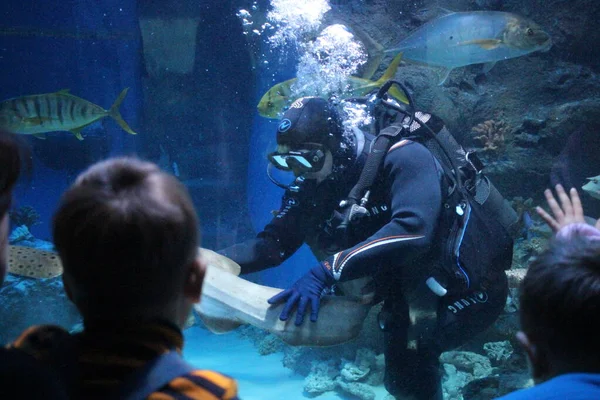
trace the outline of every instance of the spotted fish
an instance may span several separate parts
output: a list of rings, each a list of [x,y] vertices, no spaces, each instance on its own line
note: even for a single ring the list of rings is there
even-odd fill
[[[62,264],[58,254],[54,252],[41,250],[29,247],[10,245],[8,255],[8,272],[18,275],[41,279],[42,278],[50,278],[58,276],[62,274],[63,270]]]
[[[136,134],[123,119],[118,109],[127,94],[128,88],[125,88],[120,94],[110,109],[106,110],[99,106],[79,97],[70,94],[68,89],[63,90],[53,93],[30,95],[9,99],[0,103],[0,128],[16,133],[33,135],[39,138],[44,138],[44,133],[58,131],[70,131],[78,140],[83,140],[81,130],[87,126],[105,117],[111,117],[127,132],[134,135]]]

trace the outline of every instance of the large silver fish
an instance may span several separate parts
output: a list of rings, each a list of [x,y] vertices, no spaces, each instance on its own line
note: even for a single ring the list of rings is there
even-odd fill
[[[552,41],[549,35],[538,25],[530,20],[512,13],[493,11],[477,11],[473,12],[456,12],[445,15],[425,24],[394,46],[385,51],[394,54],[402,52],[404,60],[410,60],[445,68],[446,72],[442,84],[452,69],[472,64],[487,63],[486,70],[490,69],[495,62],[528,54],[535,51],[546,51],[551,47]]]

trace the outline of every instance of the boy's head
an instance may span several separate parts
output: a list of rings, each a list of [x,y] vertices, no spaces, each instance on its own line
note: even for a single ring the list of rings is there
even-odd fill
[[[0,131],[0,285],[2,284],[8,267],[7,262],[8,244],[9,222],[8,211],[10,207],[12,199],[12,190],[20,174],[22,157],[22,148],[18,143],[14,135],[4,131]]]
[[[518,333],[517,338],[525,348],[531,363],[533,376],[538,382],[566,372],[600,372],[600,342],[593,331],[600,321],[600,240],[589,238],[579,234],[570,239],[554,239],[549,246],[531,265],[522,283],[520,300],[521,306],[520,315],[522,332]]]
[[[198,224],[196,213],[186,188],[174,177],[162,172],[156,165],[131,158],[117,158],[95,164],[79,176],[75,182],[63,195],[54,219],[53,233],[55,245],[64,265],[64,281],[66,291],[83,314],[84,320],[122,318],[167,318],[180,325],[185,320],[193,302],[199,302],[205,267],[197,260]]]

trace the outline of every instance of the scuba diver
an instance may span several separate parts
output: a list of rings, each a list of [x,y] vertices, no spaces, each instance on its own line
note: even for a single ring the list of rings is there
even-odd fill
[[[442,165],[430,150],[416,139],[426,131],[441,135],[449,133],[440,117],[424,112],[401,113],[385,111],[387,128],[373,133],[344,125],[337,101],[314,97],[304,97],[295,101],[285,113],[278,126],[276,151],[268,155],[270,167],[293,172],[296,180],[286,186],[272,178],[278,185],[286,188],[279,211],[255,238],[218,251],[241,265],[242,275],[282,264],[305,242],[320,262],[290,287],[268,300],[272,304],[286,303],[279,317],[284,322],[296,312],[295,323],[299,326],[310,308],[310,321],[317,321],[320,297],[325,294],[341,294],[335,283],[366,277],[372,278],[376,301],[384,303],[377,319],[384,333],[385,387],[393,395],[425,400],[442,399],[441,376],[439,354],[462,344],[491,325],[503,310],[508,292],[507,280],[504,270],[510,267],[512,256],[512,237],[505,243],[487,243],[485,248],[502,248],[502,257],[493,256],[497,267],[484,269],[485,274],[477,279],[478,285],[466,290],[453,290],[451,279],[444,279],[438,266],[446,262],[445,251],[451,218],[446,218],[449,188],[455,188]],[[413,317],[413,308],[423,316],[417,324]],[[499,197],[497,214],[507,204]]]

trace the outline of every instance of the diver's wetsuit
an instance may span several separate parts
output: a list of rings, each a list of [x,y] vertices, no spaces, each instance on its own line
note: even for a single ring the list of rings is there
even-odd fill
[[[383,300],[386,370],[385,379],[386,389],[393,394],[410,394],[419,399],[441,398],[440,376],[438,357],[441,352],[461,344],[493,323],[504,307],[507,293],[506,275],[502,272],[496,279],[497,285],[486,292],[462,298],[453,298],[448,295],[438,300],[427,288],[416,295],[431,296],[437,309],[437,322],[418,342],[418,350],[407,350],[408,304],[403,287],[411,288],[410,281],[424,282],[431,265],[439,260],[439,245],[438,223],[442,206],[442,171],[432,155],[422,144],[403,139],[390,148],[371,191],[367,208],[370,213],[352,232],[348,242],[351,246],[337,245],[335,236],[327,233],[329,229],[327,221],[341,200],[345,198],[357,180],[366,156],[359,157],[354,172],[344,174],[345,179],[327,180],[316,187],[309,181],[302,182],[297,192],[287,190],[278,213],[256,238],[219,251],[242,266],[242,273],[258,271],[281,263],[290,256],[305,242],[309,245],[319,260],[328,260],[341,282],[366,276],[374,277],[377,297]]]

